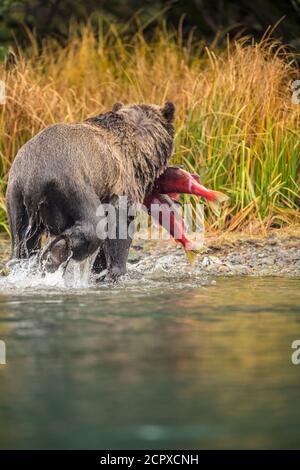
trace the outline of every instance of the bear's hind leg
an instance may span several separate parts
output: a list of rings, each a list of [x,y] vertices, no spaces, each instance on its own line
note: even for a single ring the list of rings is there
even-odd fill
[[[93,264],[92,269],[92,273],[97,275],[98,274],[99,274],[107,269],[107,263],[103,245],[105,244],[103,242],[103,244],[99,249],[96,257]],[[96,280],[104,280],[105,276],[104,276],[99,279]]]
[[[8,217],[11,234],[11,244],[12,248],[11,253],[11,260],[29,258],[33,252],[40,248],[41,232],[37,222],[29,219],[28,215],[22,194],[17,187],[18,186],[12,184],[8,188],[6,197]]]
[[[89,196],[85,193],[85,200],[77,204],[77,219],[75,223],[66,229],[59,235],[53,239],[43,251],[41,258],[42,265],[47,271],[52,272],[56,271],[61,264],[66,262],[71,258],[77,261],[82,261],[95,252],[103,241],[97,237],[96,229],[98,220],[96,214],[100,199],[92,192]],[[74,206],[76,207],[75,201]]]
[[[43,251],[41,259],[43,267],[50,272],[56,271],[61,264],[66,262],[71,258],[77,261],[82,261],[95,252],[101,242],[97,237],[94,225],[87,221],[83,220],[77,222],[71,227],[67,229],[60,235],[54,238],[46,247]]]

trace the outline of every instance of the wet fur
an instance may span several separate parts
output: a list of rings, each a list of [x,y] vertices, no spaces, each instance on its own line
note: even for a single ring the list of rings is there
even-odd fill
[[[7,206],[12,238],[12,259],[28,258],[33,252],[40,250],[41,235],[45,232],[58,238],[44,254],[47,269],[53,271],[70,256],[79,261],[100,249],[94,266],[96,271],[107,267],[110,273],[122,274],[126,269],[127,257],[131,239],[121,243],[106,241],[103,245],[96,235],[95,229],[97,222],[96,211],[100,202],[116,202],[119,195],[127,195],[129,202],[143,202],[144,198],[151,190],[155,180],[165,169],[172,154],[174,131],[173,127],[174,107],[172,103],[166,103],[164,107],[152,105],[136,105],[126,106],[117,102],[112,111],[104,113],[77,124],[55,124],[43,130],[24,145],[17,154],[10,172],[7,193]]]

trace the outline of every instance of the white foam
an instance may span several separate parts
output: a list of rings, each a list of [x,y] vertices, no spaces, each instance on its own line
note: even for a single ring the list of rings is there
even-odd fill
[[[32,291],[41,290],[45,291],[62,290],[84,290],[97,287],[97,289],[121,289],[125,288],[143,290],[155,287],[196,287],[206,282],[207,277],[201,268],[200,263],[192,266],[188,263],[183,253],[175,253],[163,256],[155,255],[146,255],[141,260],[134,264],[128,263],[128,273],[119,280],[116,284],[108,283],[96,283],[96,279],[91,273],[91,267],[94,259],[90,258],[80,263],[71,260],[65,269],[60,268],[54,273],[44,273],[39,267],[36,259],[23,260],[12,266],[8,275],[4,277],[0,278],[0,291],[11,290],[28,290]]]
[[[23,289],[32,288],[38,289],[41,288],[53,288],[53,287],[61,289],[72,288],[86,288],[95,284],[91,276],[91,259],[88,259],[80,263],[70,260],[66,269],[60,268],[55,273],[46,273],[39,268],[36,258],[33,257],[27,260],[21,260],[10,267],[10,271],[7,276],[0,278],[0,289],[11,288]]]

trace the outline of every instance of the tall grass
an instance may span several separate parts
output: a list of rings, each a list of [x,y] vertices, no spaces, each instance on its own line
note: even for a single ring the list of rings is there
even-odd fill
[[[206,48],[200,43],[195,43],[191,40],[183,43],[180,32],[176,35],[161,28],[151,42],[147,42],[141,33],[126,41],[113,25],[105,32],[100,24],[96,36],[90,25],[72,29],[67,45],[62,46],[53,39],[45,41],[40,49],[32,36],[31,47],[24,51],[18,49],[16,66],[9,71],[2,67],[0,77],[5,81],[7,98],[0,110],[1,193],[0,214],[0,227],[5,228],[4,198],[5,184],[10,166],[17,151],[24,142],[47,125],[58,121],[73,122],[109,109],[115,101],[163,103],[167,99],[173,100],[177,108],[176,129],[176,150],[174,161],[199,174],[206,185],[225,192],[231,196],[231,204],[222,211],[221,218],[208,212],[208,222],[211,228],[233,230],[254,230],[293,223],[299,220],[299,139],[300,105],[292,104],[290,83],[297,77],[296,70],[282,47],[266,38],[258,44],[244,40],[229,43],[225,49],[218,51]]]

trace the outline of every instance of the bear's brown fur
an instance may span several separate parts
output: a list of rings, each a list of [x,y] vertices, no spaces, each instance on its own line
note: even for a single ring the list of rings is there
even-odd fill
[[[174,105],[168,101],[163,107],[143,104],[137,105],[124,105],[117,102],[110,112],[104,113],[77,124],[55,124],[43,130],[24,145],[19,151],[14,161],[10,172],[7,193],[7,206],[12,238],[12,258],[24,258],[40,248],[41,235],[44,231],[59,238],[52,245],[53,253],[57,252],[51,261],[53,271],[71,253],[75,260],[82,260],[100,247],[101,242],[95,234],[96,210],[100,202],[109,202],[120,195],[127,195],[129,202],[143,202],[145,196],[151,191],[154,181],[166,168],[172,154],[174,133],[173,123],[174,113]]]

